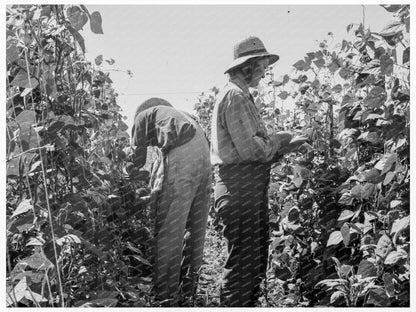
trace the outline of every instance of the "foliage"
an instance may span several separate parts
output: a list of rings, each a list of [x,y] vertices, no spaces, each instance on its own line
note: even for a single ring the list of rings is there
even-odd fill
[[[7,301],[8,306],[85,306],[146,305],[144,290],[148,289],[149,257],[148,240],[151,236],[149,210],[146,202],[148,173],[142,171],[136,176],[128,176],[125,171],[126,156],[123,150],[128,144],[127,126],[123,121],[109,74],[102,69],[103,61],[113,66],[114,60],[104,60],[101,54],[92,64],[84,57],[85,43],[80,31],[88,23],[93,33],[103,34],[100,12],[89,12],[85,6],[65,5],[14,5],[7,8],[7,236],[7,258],[8,262]]]
[[[211,132],[211,127],[212,113],[214,106],[216,97],[219,92],[219,89],[215,87],[212,87],[209,93],[201,93],[198,98],[198,102],[194,104],[194,110],[198,118],[198,121],[205,133],[207,138],[210,140]]]
[[[409,100],[409,6],[386,6],[387,10],[395,13],[396,20],[388,25],[379,33],[372,32],[361,24],[347,26],[350,32],[354,31],[354,41],[343,40],[342,44],[331,52],[328,40],[321,42],[317,51],[307,53],[305,57],[294,64],[296,76],[289,79],[298,86],[294,94],[296,108],[293,115],[284,116],[294,130],[311,136],[312,145],[304,144],[297,155],[289,155],[274,169],[271,195],[273,199],[272,208],[275,220],[271,247],[272,255],[271,273],[289,289],[299,284],[298,292],[285,291],[285,296],[312,305],[359,306],[409,306],[409,300],[409,142]],[[289,92],[284,89],[289,80],[273,83],[281,88],[279,96],[283,100]],[[401,60],[398,56],[399,44],[404,52]],[[332,261],[338,259],[335,271]],[[321,285],[326,285],[325,291],[319,291]]]

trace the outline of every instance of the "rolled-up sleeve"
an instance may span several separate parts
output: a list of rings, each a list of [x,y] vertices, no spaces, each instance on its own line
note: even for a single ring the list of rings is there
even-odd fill
[[[254,105],[242,94],[235,93],[230,97],[230,101],[224,112],[225,126],[226,127],[237,152],[241,162],[267,162],[271,161],[277,152],[278,146],[261,128],[259,122],[262,122],[253,113],[253,108],[249,105]]]

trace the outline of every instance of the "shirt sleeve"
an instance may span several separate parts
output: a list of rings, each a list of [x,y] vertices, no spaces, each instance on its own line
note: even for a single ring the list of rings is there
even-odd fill
[[[147,139],[146,141],[147,125],[146,118],[145,114],[139,114],[136,118],[132,130],[132,161],[136,168],[140,168],[145,165],[146,161],[147,153]]]
[[[230,97],[230,102],[224,113],[225,115],[225,125],[238,154],[241,162],[270,162],[276,154],[279,145],[271,139],[264,131],[261,131],[259,121],[250,109],[250,105],[254,105],[245,97],[241,94],[235,93]]]

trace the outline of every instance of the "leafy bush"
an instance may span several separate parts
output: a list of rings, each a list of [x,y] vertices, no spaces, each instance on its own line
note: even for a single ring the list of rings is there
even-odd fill
[[[7,8],[7,255],[8,264],[7,304],[14,306],[82,306],[146,305],[144,292],[138,292],[134,285],[147,289],[150,257],[148,242],[152,235],[148,203],[148,172],[142,171],[133,177],[126,174],[127,159],[124,150],[129,144],[129,136],[117,102],[117,94],[111,86],[112,82],[108,74],[101,70],[102,56],[98,56],[93,64],[84,58],[85,42],[79,31],[88,23],[93,33],[103,33],[100,12],[88,12],[86,6],[62,5],[15,5]],[[105,61],[110,65],[115,64],[113,59]]]
[[[312,137],[312,144],[303,146],[298,155],[289,155],[275,168],[273,178],[275,184],[271,190],[273,215],[277,216],[271,247],[273,277],[281,281],[286,289],[284,298],[311,305],[360,306],[409,306],[409,166],[409,114],[409,6],[384,6],[388,10],[395,13],[395,21],[389,24],[379,33],[372,32],[361,24],[348,26],[349,32],[354,32],[355,38],[352,42],[345,39],[339,47],[331,51],[327,40],[321,42],[317,51],[307,53],[305,57],[294,64],[298,76],[271,84],[282,88],[278,96],[284,100],[289,94],[294,96],[296,108],[292,115],[280,117],[294,129]],[[294,93],[285,91],[285,86],[290,80],[298,86]],[[398,60],[396,45],[403,45],[403,60]]]

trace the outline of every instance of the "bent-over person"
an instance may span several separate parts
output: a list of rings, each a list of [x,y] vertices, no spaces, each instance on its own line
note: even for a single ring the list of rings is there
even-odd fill
[[[154,291],[157,300],[168,300],[175,304],[180,291],[187,299],[194,294],[197,280],[197,274],[202,262],[204,241],[209,207],[211,176],[209,145],[204,133],[198,123],[189,115],[176,109],[168,102],[159,98],[151,98],[140,105],[137,109],[132,130],[132,137],[133,163],[136,168],[140,168],[146,163],[147,151],[147,146],[155,146],[161,156],[160,163],[156,170],[163,179],[153,184],[161,190],[156,207],[155,221],[154,264]]]

